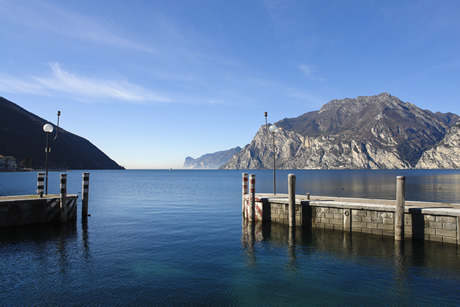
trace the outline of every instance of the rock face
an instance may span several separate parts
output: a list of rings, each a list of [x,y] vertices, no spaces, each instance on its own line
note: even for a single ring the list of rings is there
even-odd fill
[[[229,150],[206,154],[194,160],[192,157],[186,157],[183,167],[185,168],[204,169],[216,169],[220,167],[229,161],[231,157],[240,152],[242,147],[236,147]]]
[[[435,147],[424,152],[422,156],[418,162],[415,168],[428,169],[456,169],[460,168],[460,121],[458,121],[456,125],[450,129],[450,130],[443,140],[437,145]]]
[[[11,156],[15,157],[18,165],[22,164],[23,167],[39,169],[45,169],[45,152],[44,152],[46,137],[42,127],[47,121],[25,110],[12,102],[0,97],[0,154]],[[63,129],[59,127],[58,138],[54,141],[50,141],[51,151],[49,155],[49,169],[121,169],[123,168],[87,140]],[[54,130],[49,140],[55,137]]]
[[[275,134],[276,154],[276,168],[293,169],[332,169],[339,168],[362,169],[390,169],[415,167],[423,152],[437,144],[458,119],[457,115],[450,113],[434,113],[421,109],[410,103],[405,103],[386,92],[376,96],[364,96],[351,99],[332,100],[317,111],[306,113],[296,118],[281,120],[275,124],[281,129]],[[221,168],[226,169],[253,169],[273,167],[273,137],[263,125],[250,144],[246,146],[226,164]]]

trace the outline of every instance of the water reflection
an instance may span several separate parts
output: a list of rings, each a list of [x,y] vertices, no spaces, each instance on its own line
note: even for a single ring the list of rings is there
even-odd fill
[[[288,272],[292,273],[296,272],[298,268],[296,253],[296,233],[295,228],[291,227],[289,227],[288,232],[288,244],[287,248],[288,252],[288,260],[286,268],[287,268]]]
[[[76,253],[80,254],[78,247],[78,232],[76,223],[69,222],[64,224],[48,224],[26,225],[4,228],[0,232],[0,253],[11,251],[15,252],[31,250],[43,261],[47,262],[51,259],[55,259],[61,273],[66,273],[72,260]],[[90,249],[88,225],[88,221],[82,221],[82,249],[81,253],[86,260],[90,257]]]
[[[77,234],[77,228],[75,223],[61,224],[58,223],[54,224],[47,224],[25,225],[13,227],[2,228],[0,232],[0,244],[11,244],[25,242],[34,242],[37,244],[43,244],[50,241],[63,241],[75,239]]]
[[[405,241],[395,241],[394,244],[394,282],[395,292],[399,295],[403,295],[408,292],[406,279],[408,278],[407,269],[405,262]],[[422,255],[418,255],[419,258]]]
[[[264,224],[260,222],[251,222],[246,219],[242,219],[242,241],[243,249],[245,252],[247,259],[247,265],[252,267],[256,265],[256,260],[255,249],[254,245],[256,238],[255,239],[256,227],[258,230],[256,231],[260,232],[260,228]],[[258,235],[259,241],[264,238]]]
[[[82,227],[82,233],[83,251],[83,256],[86,260],[89,258],[90,254],[89,234],[88,227],[88,219],[82,219],[81,223]]]
[[[287,225],[271,223],[250,223],[243,220],[242,237],[242,244],[246,254],[248,264],[258,267],[259,255],[267,254],[264,249],[271,249],[274,245],[285,249],[286,272],[294,273],[299,270],[302,265],[301,260],[312,254],[325,256],[341,263],[352,266],[358,265],[363,268],[370,271],[388,271],[392,276],[394,291],[402,295],[408,292],[408,282],[416,276],[431,279],[451,280],[458,282],[460,274],[460,253],[458,245],[435,242],[408,240],[396,243],[392,237],[383,237],[372,235],[346,232],[323,229],[303,229],[298,227],[293,229]]]

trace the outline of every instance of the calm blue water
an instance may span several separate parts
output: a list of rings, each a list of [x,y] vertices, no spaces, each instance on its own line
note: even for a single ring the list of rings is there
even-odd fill
[[[433,243],[413,243],[409,241],[397,246],[392,238],[316,230],[309,233],[298,230],[293,234],[287,227],[272,225],[245,226],[241,218],[241,171],[130,171],[91,171],[89,217],[87,223],[81,222],[80,213],[76,224],[60,226],[20,227],[0,230],[0,305],[296,305],[424,305],[460,305],[460,251],[456,245]],[[277,171],[277,193],[287,193],[287,175],[294,172],[297,177],[297,194],[309,193],[316,195],[385,198],[394,199],[396,176],[407,175],[406,200],[460,202],[460,171],[291,171]],[[33,194],[36,188],[36,173],[0,173],[0,195]],[[272,171],[249,171],[256,174],[256,192],[272,192]],[[68,193],[79,193],[81,189],[81,171],[68,172]],[[50,173],[49,193],[59,193],[59,173]]]

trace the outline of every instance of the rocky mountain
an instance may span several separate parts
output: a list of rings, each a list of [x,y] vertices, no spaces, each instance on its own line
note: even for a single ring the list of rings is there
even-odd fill
[[[306,113],[296,118],[284,119],[276,123],[280,130],[275,135],[277,168],[292,169],[332,169],[339,168],[362,169],[390,169],[415,167],[423,153],[441,141],[449,130],[458,120],[458,115],[450,113],[435,113],[421,109],[410,103],[404,102],[386,92],[375,96],[363,96],[352,99],[333,100],[326,104],[318,111]],[[273,167],[273,137],[263,125],[250,143],[246,146],[226,164],[221,168],[226,169],[253,169]]]
[[[0,154],[15,157],[18,165],[22,163],[23,166],[38,169],[45,169],[45,157],[46,135],[43,130],[43,126],[47,121],[25,110],[12,102],[0,97]],[[50,141],[51,151],[48,156],[49,169],[121,169],[123,168],[87,140],[63,129],[59,127],[58,138],[54,141]],[[54,138],[56,127],[55,127],[50,139]]]
[[[435,147],[424,152],[421,157],[416,166],[416,168],[429,169],[460,169],[460,121],[458,121],[456,125],[452,127],[441,142],[436,145]]]
[[[190,157],[186,157],[183,167],[185,168],[204,169],[216,169],[220,167],[229,161],[231,157],[241,151],[241,147],[236,147],[225,151],[221,151],[214,153],[209,153],[202,156],[196,159]]]

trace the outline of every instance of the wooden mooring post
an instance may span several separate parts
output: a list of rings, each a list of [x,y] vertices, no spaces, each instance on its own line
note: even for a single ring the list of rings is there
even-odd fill
[[[249,195],[250,201],[249,199],[248,214],[248,221],[253,222],[255,217],[255,174],[250,174],[249,177]]]
[[[39,196],[40,194],[40,197],[43,197],[44,189],[44,187],[45,173],[41,172],[40,171],[37,175],[37,189],[36,191]]]
[[[90,173],[85,172],[85,173],[82,174],[82,219],[87,219],[88,215],[88,209],[89,189],[89,179]]]
[[[397,176],[396,197],[395,220],[394,232],[395,236],[395,240],[398,241],[404,240],[404,214],[405,208],[404,210],[405,202],[405,182],[406,176]]]
[[[295,205],[296,207],[295,200],[295,192],[296,176],[293,174],[289,174],[288,177],[288,188],[289,206],[288,204],[289,212],[289,227],[295,227]]]
[[[60,219],[62,223],[66,223],[67,221],[67,195],[66,188],[67,178],[67,174],[60,174],[60,210],[61,208],[60,215]]]
[[[242,213],[244,217],[245,211],[245,195],[249,194],[248,193],[248,173],[243,173],[242,176]]]

